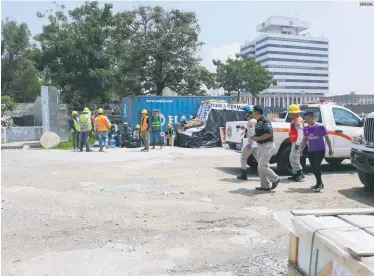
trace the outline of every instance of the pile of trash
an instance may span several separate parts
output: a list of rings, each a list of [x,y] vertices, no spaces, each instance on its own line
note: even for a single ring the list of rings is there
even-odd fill
[[[220,127],[226,127],[226,122],[235,121],[245,121],[244,113],[240,108],[246,105],[246,104],[231,103],[226,101],[216,101],[210,100],[202,102],[198,110],[196,117],[182,127],[178,127],[179,144],[181,147],[194,148],[198,148],[203,147],[207,148],[212,147],[217,147],[221,146],[220,135]]]

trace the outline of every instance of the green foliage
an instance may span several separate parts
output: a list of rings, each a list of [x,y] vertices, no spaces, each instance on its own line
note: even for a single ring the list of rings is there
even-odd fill
[[[161,95],[166,86],[181,95],[204,95],[207,89],[214,87],[215,75],[200,65],[200,60],[197,56],[197,52],[203,44],[199,39],[200,28],[195,13],[182,11],[175,9],[167,11],[160,7],[142,7],[114,14],[112,4],[101,4],[97,2],[87,2],[72,10],[66,10],[63,5],[56,5],[56,9],[37,13],[38,17],[48,18],[48,23],[42,27],[42,32],[34,37],[36,43],[30,43],[30,33],[26,24],[18,24],[13,21],[3,22],[2,67],[2,76],[3,94],[12,96],[16,101],[32,101],[40,92],[40,84],[57,86],[61,92],[60,96],[63,102],[81,106],[94,103],[110,101],[115,96],[140,95],[152,94]]]
[[[1,99],[1,111],[2,115],[5,111],[10,111],[14,110],[14,109],[17,105],[17,104],[13,99],[12,97],[8,96],[2,96]]]
[[[217,67],[216,80],[219,87],[223,87],[225,91],[232,92],[237,92],[237,97],[239,101],[240,98],[240,93],[245,91],[251,93],[252,95],[256,95],[265,89],[272,85],[276,85],[276,80],[273,80],[271,74],[255,60],[248,57],[237,54],[235,59],[230,58],[224,63],[219,60],[213,60],[213,64]]]
[[[30,41],[31,34],[26,23],[19,24],[15,21],[6,19],[5,21],[2,21],[2,29],[1,68],[1,75],[2,95],[5,95],[9,96],[17,102],[33,102],[40,93],[40,86],[41,84],[38,77],[39,73],[27,56],[32,47]]]
[[[112,4],[106,4],[101,7],[98,2],[85,2],[85,4],[66,13],[63,7],[59,7],[58,10],[48,16],[49,24],[43,27],[42,33],[36,36],[36,40],[40,43],[41,49],[40,54],[35,56],[39,69],[44,70],[48,78],[52,84],[57,86],[62,89],[61,98],[66,103],[76,103],[84,105],[85,103],[105,101],[109,99],[110,95],[108,92],[111,88],[111,80],[113,76],[113,57],[109,55],[107,50],[111,40],[111,31],[113,23]],[[46,16],[39,12],[38,17]]]
[[[157,6],[155,7],[140,7],[136,10],[120,13],[115,16],[115,47],[114,51],[117,58],[118,72],[121,76],[119,79],[121,83],[127,84],[135,94],[143,94],[154,93],[157,95],[162,95],[163,88],[167,87],[179,93],[182,90],[189,89],[185,87],[193,77],[199,75],[189,73],[198,67],[199,59],[194,56],[203,43],[199,41],[198,37],[200,30],[195,13],[189,12],[184,12],[174,9],[170,11],[166,11],[161,7]],[[201,92],[199,89],[192,94]],[[126,91],[126,93],[131,93],[131,91]],[[192,79],[194,82],[199,80]]]

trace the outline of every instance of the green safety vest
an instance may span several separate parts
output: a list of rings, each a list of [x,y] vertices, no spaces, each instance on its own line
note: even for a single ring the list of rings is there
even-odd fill
[[[176,132],[174,128],[170,128],[172,129],[168,129],[166,133],[168,135],[170,135],[176,137]]]
[[[82,131],[90,131],[92,130],[92,126],[90,118],[88,114],[82,114],[82,116],[81,114],[79,118],[79,122],[81,130]]]
[[[153,115],[152,117],[152,130],[159,130],[161,129],[160,118],[159,116],[154,117]]]
[[[80,132],[80,126],[79,122],[77,118],[73,118],[73,121],[75,129],[77,132]]]

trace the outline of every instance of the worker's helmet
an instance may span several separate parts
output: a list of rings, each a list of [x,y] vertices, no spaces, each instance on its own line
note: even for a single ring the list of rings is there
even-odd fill
[[[78,115],[78,112],[76,111],[72,111],[72,115]]]
[[[87,113],[90,112],[89,108],[87,107],[85,107],[83,111],[83,113]]]
[[[253,106],[251,105],[247,105],[240,108],[240,109],[248,113],[253,113]]]
[[[145,109],[144,108],[141,112],[141,114],[148,114],[147,110]]]
[[[153,112],[158,112],[158,109],[153,109]]]
[[[124,122],[124,125],[128,125],[128,122]]]
[[[300,113],[300,109],[298,105],[293,104],[289,106],[288,111],[290,113]]]
[[[172,124],[170,122],[168,125],[168,129],[171,129],[172,128]]]
[[[140,129],[140,125],[138,123],[136,126],[136,129]]]
[[[104,112],[102,108],[99,108],[98,110],[98,114],[103,114]]]

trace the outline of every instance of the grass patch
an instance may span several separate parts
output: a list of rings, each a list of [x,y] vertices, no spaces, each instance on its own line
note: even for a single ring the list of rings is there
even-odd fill
[[[68,141],[66,142],[60,142],[57,146],[52,148],[53,149],[71,150],[73,147],[72,139],[72,135],[70,132],[68,136]],[[96,135],[95,133],[91,133],[89,140],[89,144],[90,146],[94,144],[96,140]]]

